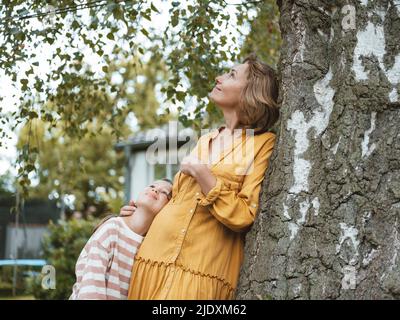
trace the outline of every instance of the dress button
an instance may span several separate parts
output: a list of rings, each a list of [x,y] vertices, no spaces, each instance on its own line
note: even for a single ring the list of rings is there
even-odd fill
[[[193,209],[191,209],[190,212],[191,214],[193,211]]]
[[[197,191],[196,196],[199,196],[199,192],[198,193]]]
[[[181,232],[184,233],[187,231],[184,229],[182,229]]]

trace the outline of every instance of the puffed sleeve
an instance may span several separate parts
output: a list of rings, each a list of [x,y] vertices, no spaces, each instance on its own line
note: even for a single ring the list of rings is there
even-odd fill
[[[199,205],[208,207],[211,214],[227,227],[236,232],[242,232],[247,230],[253,223],[258,209],[259,201],[259,195],[263,179],[269,163],[269,160],[273,150],[275,142],[275,135],[270,132],[260,146],[255,148],[256,154],[255,153],[252,169],[249,173],[245,175],[241,189],[237,192],[226,187],[221,178],[216,177],[216,185],[205,195],[200,195]]]

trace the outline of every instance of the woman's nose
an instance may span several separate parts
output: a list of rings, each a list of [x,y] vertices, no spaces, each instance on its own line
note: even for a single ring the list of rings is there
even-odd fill
[[[216,84],[220,84],[221,82],[221,76],[218,76],[215,78]]]

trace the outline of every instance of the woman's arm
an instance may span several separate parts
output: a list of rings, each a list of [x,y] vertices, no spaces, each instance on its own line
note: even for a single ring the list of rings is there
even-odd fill
[[[217,180],[207,165],[201,163],[197,157],[193,156],[188,156],[183,159],[180,167],[180,171],[184,173],[193,177],[197,182],[200,186],[203,193],[206,194],[213,188],[216,186]]]
[[[188,173],[194,177],[201,187],[203,194],[200,199],[199,204],[203,206],[207,206],[216,219],[232,230],[238,232],[245,231],[254,221],[257,211],[259,203],[259,194],[264,177],[275,142],[275,135],[271,135],[259,149],[255,155],[252,172],[245,176],[241,189],[237,192],[226,187],[222,179],[215,177],[207,166],[204,167],[200,164],[192,165]]]
[[[210,169],[206,166],[204,167],[199,169],[194,175],[194,177],[197,182],[200,186],[203,193],[203,194],[207,194],[215,187],[217,183],[217,179],[213,174]]]

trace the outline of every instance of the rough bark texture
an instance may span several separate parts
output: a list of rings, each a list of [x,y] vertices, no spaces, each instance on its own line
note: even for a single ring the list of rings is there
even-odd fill
[[[260,212],[252,229],[246,237],[245,260],[242,267],[237,299],[400,299],[400,69],[400,0],[383,1],[363,0],[344,1],[284,0],[280,4],[280,23],[283,41],[280,65],[282,114],[277,142],[263,186]],[[355,6],[354,27],[350,18],[352,9],[345,5]]]

